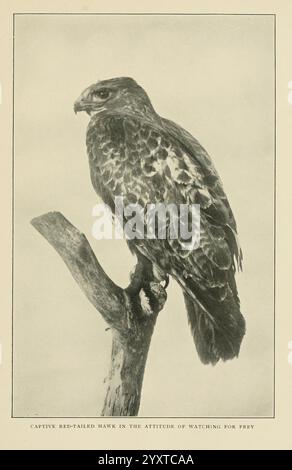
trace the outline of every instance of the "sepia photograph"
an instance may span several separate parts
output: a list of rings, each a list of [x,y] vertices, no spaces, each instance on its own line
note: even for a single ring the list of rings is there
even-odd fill
[[[13,329],[13,382],[12,417],[27,418],[159,417],[164,418],[273,418],[275,413],[274,301],[275,161],[275,17],[271,14],[28,14],[14,14],[13,131],[14,146]]]

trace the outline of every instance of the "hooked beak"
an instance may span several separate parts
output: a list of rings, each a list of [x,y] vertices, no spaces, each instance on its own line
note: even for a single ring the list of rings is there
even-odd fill
[[[76,115],[79,112],[85,111],[89,114],[90,114],[89,110],[89,106],[81,100],[77,100],[74,104],[74,111]]]
[[[103,107],[99,107],[97,103],[93,102],[91,98],[90,97],[91,87],[85,89],[75,102],[74,105],[74,111],[76,115],[79,112],[85,111],[90,117],[94,114],[98,114],[106,109]]]
[[[74,104],[74,110],[75,114],[79,112],[85,111],[89,115],[91,115],[94,111],[94,104],[90,98],[91,88],[92,87],[87,87],[81,94],[77,99]]]
[[[102,107],[98,109],[94,108],[91,103],[85,100],[77,100],[74,104],[74,111],[76,115],[79,112],[85,111],[89,116],[92,116],[94,114],[98,114],[106,109],[105,107]]]

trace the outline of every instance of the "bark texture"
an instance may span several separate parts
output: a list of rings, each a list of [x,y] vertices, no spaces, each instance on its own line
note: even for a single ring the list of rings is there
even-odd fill
[[[125,289],[120,288],[106,274],[99,263],[86,237],[76,228],[59,212],[50,212],[32,220],[32,224],[59,254],[67,266],[73,277],[88,299],[102,316],[112,330],[113,339],[109,374],[107,380],[107,390],[102,415],[107,416],[137,416],[139,409],[144,372],[151,339],[158,313],[162,309],[166,299],[166,286],[161,285],[161,279],[156,278],[151,263],[145,259],[139,259],[137,266],[131,277],[130,285]]]

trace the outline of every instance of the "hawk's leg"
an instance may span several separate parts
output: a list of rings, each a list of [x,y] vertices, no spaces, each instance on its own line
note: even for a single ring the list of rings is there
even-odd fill
[[[162,307],[166,300],[166,287],[168,286],[169,280],[168,275],[161,270],[158,266],[153,264],[145,257],[140,254],[137,257],[138,261],[134,270],[131,274],[131,282],[127,289],[128,293],[136,297],[139,304],[144,315],[151,315]]]

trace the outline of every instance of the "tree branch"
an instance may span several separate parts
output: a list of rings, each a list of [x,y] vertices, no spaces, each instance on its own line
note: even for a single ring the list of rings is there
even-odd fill
[[[85,236],[77,229],[59,212],[50,212],[32,220],[31,223],[38,231],[52,246],[59,254],[69,269],[74,279],[90,301],[101,314],[109,325],[119,330],[125,328],[127,319],[123,290],[114,283],[106,274],[97,260],[93,251]]]
[[[108,380],[108,386],[102,414],[109,416],[133,416],[138,414],[144,371],[151,339],[158,313],[162,309],[166,299],[166,290],[161,286],[160,279],[155,278],[151,263],[145,259],[139,262],[132,276],[130,284],[127,289],[123,289],[118,286],[109,278],[100,265],[86,237],[76,228],[59,212],[51,212],[33,219],[31,223],[59,254],[69,269],[74,279],[90,301],[112,329],[113,339],[110,370]]]

